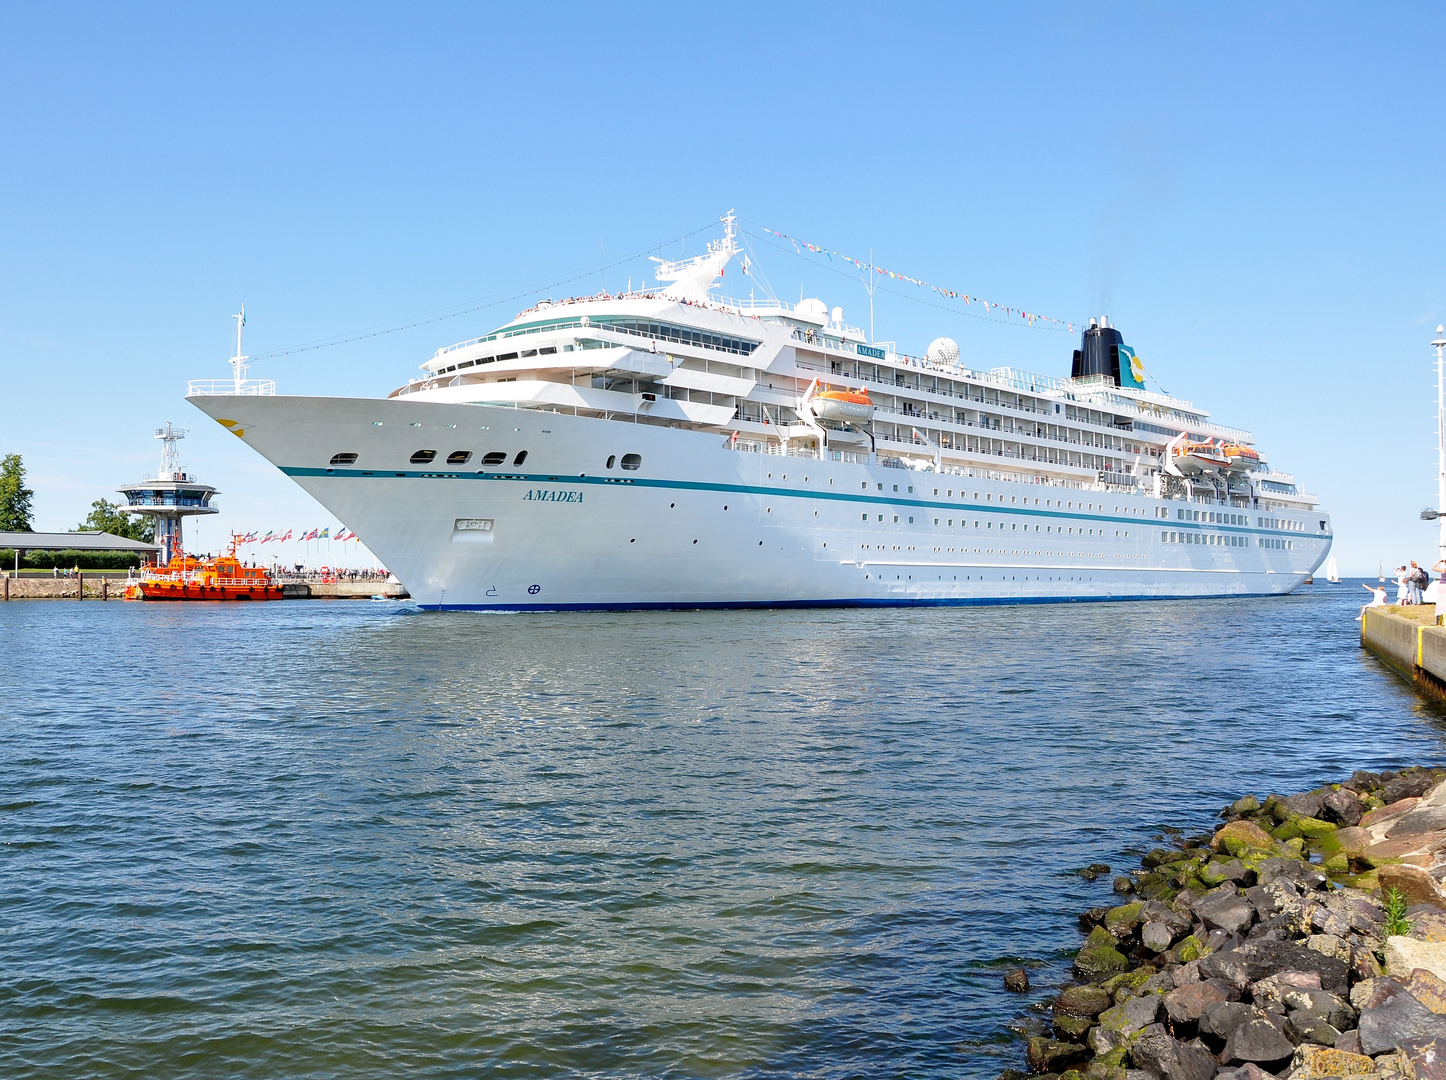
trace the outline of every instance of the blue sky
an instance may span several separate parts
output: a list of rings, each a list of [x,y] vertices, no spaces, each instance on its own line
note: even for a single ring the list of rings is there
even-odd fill
[[[341,346],[259,360],[251,372],[292,393],[380,395],[409,378],[436,347],[485,332],[534,300],[643,280],[651,253],[701,250],[702,228],[726,212],[948,287],[1075,321],[1107,313],[1165,388],[1254,433],[1266,457],[1320,495],[1335,517],[1339,563],[1347,574],[1430,554],[1436,533],[1417,516],[1435,497],[1434,326],[1445,319],[1443,9],[1429,6],[1218,5],[615,6],[5,6],[0,14],[0,450],[26,456],[40,528],[73,528],[93,501],[156,465],[151,429],[169,420],[192,428],[182,460],[225,493],[199,539],[214,547],[226,528],[310,528],[336,520],[182,399],[187,379],[227,376],[233,311],[248,306],[247,351],[257,355],[511,295],[510,303]],[[915,353],[941,333],[958,339],[966,363],[1066,374],[1074,341],[1064,332],[983,321],[961,305],[925,306],[922,291],[898,285],[875,298],[876,335]],[[865,325],[868,299],[855,279],[754,240],[760,266],[783,299],[816,294]]]

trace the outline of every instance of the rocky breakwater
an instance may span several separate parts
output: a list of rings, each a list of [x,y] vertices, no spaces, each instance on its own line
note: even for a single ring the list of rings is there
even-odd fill
[[[1080,916],[1087,937],[1074,962],[1075,982],[1046,1006],[1050,1029],[1027,1040],[1029,1071],[1068,1080],[1182,1080],[1353,1077],[1446,1080],[1446,891],[1446,770],[1414,768],[1392,773],[1355,773],[1349,780],[1293,796],[1244,797],[1224,811],[1225,823],[1212,835],[1176,836],[1173,846],[1148,852],[1134,875],[1114,879],[1122,902]]]

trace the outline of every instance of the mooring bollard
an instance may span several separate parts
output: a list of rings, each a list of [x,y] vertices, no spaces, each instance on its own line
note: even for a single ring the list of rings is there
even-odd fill
[[[83,573],[77,571],[77,600],[83,600],[83,596],[84,582]]]
[[[101,599],[104,601],[108,600],[108,578],[102,578],[102,595]]]
[[[7,602],[10,598],[10,579],[8,573],[3,580],[3,599]]]

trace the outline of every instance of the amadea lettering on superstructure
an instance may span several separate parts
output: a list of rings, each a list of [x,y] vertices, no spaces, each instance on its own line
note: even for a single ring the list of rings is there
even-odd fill
[[[536,489],[530,489],[523,495],[523,501],[546,501],[576,503],[581,503],[583,499],[583,491]]]

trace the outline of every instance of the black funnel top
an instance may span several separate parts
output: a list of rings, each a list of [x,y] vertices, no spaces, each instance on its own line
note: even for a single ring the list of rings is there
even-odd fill
[[[1075,378],[1104,375],[1116,386],[1121,385],[1121,348],[1124,338],[1114,326],[1092,325],[1083,331],[1081,349],[1074,351],[1071,376]],[[1126,363],[1131,352],[1126,348]],[[1132,378],[1130,384],[1135,385]]]

